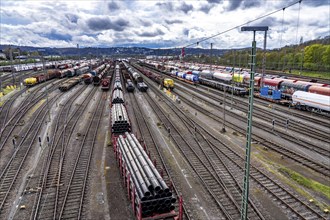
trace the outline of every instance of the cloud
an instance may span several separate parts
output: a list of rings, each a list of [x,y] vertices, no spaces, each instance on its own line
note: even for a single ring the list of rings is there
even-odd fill
[[[188,12],[193,10],[193,5],[188,4],[187,5],[184,1],[179,8],[179,10],[183,11],[186,15]]]
[[[94,17],[87,20],[87,24],[90,29],[96,31],[108,30],[111,29],[117,31],[123,31],[125,28],[129,23],[128,21],[123,19],[119,19],[114,21],[112,21],[107,17]]]
[[[242,2],[242,8],[245,9],[255,7],[257,7],[261,5],[261,1],[259,0],[246,0]]]
[[[171,20],[165,19],[165,23],[168,24],[176,24],[174,23],[180,24],[184,22],[182,20],[174,19],[176,20]]]
[[[142,37],[154,37],[166,34],[162,31],[163,30],[157,29],[154,31],[148,32],[148,31],[137,34]]]
[[[329,6],[329,0],[305,0],[307,1],[302,1],[302,4],[305,5],[314,7],[323,6]]]
[[[269,11],[280,9],[298,0],[275,0],[271,1],[253,0],[216,0],[154,1],[120,0],[94,1],[70,1],[60,1],[52,2],[45,0],[45,4],[40,4],[40,1],[22,1],[2,1],[0,10],[1,16],[0,24],[1,28],[0,40],[1,44],[15,44],[37,46],[72,46],[78,43],[85,46],[96,46],[105,47],[121,45],[134,45],[160,47],[182,46],[212,35],[229,29],[237,25],[248,21]],[[298,37],[303,36],[305,41],[328,35],[330,21],[328,0],[303,0],[301,4]],[[270,48],[278,47],[283,37],[282,45],[296,43],[298,3],[285,11],[282,30],[282,11],[254,22],[250,25],[267,25],[271,28],[268,33],[270,37],[266,45]],[[236,29],[228,33],[230,37],[222,35],[211,40],[217,48],[233,48],[250,46],[251,35]],[[207,49],[211,41],[205,44]],[[200,46],[205,46],[201,42]]]
[[[52,29],[50,33],[45,34],[41,34],[41,36],[45,37],[51,40],[60,40],[67,41],[67,42],[72,40],[72,36],[68,34],[66,34],[58,33],[56,30]]]
[[[202,5],[199,9],[199,10],[204,12],[204,13],[208,14],[209,12],[214,6],[213,4],[206,4]]]
[[[224,0],[207,0],[208,3],[220,3]]]
[[[113,11],[115,11],[121,8],[119,6],[116,2],[112,1],[108,3],[108,9],[112,12]]]
[[[173,11],[174,10],[174,6],[173,6],[172,2],[168,2],[164,3],[156,3],[156,6],[160,7],[161,9],[165,9],[169,11]]]
[[[66,14],[65,15],[65,16],[69,22],[77,24],[79,17],[77,15],[68,13]]]
[[[267,17],[262,20],[254,23],[253,25],[256,26],[267,26],[271,27],[275,26],[282,23],[280,22],[282,21],[278,21],[275,17]]]
[[[233,1],[228,1],[229,5],[225,8],[229,11],[232,11],[238,8],[239,8],[239,7],[241,4],[242,0],[231,0]]]
[[[139,20],[141,24],[145,27],[153,26],[151,25],[153,24],[149,21],[140,19],[141,20]]]
[[[262,0],[231,0],[233,1],[228,1],[229,4],[228,5],[226,8],[228,11],[232,11],[237,9],[239,8],[246,9],[260,6],[262,2],[260,1]]]

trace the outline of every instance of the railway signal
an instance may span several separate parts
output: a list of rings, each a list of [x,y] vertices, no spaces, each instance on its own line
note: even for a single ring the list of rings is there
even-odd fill
[[[286,119],[286,131],[287,131],[290,119]]]
[[[41,141],[41,137],[39,135],[38,139],[40,146],[41,148],[42,146]]]
[[[14,137],[12,140],[12,141],[14,148],[15,150],[16,148],[16,141]]]

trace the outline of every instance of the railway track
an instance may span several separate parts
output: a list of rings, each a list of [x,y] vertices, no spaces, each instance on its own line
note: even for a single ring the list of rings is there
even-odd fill
[[[84,200],[87,189],[87,185],[90,165],[97,136],[100,122],[102,117],[104,106],[105,108],[106,99],[100,97],[95,110],[87,128],[85,133],[84,138],[79,148],[79,152],[75,160],[74,166],[70,176],[70,179],[66,188],[62,204],[59,208],[59,219],[66,219],[70,218],[79,219],[84,218],[83,213]]]
[[[167,185],[172,185],[174,190],[173,197],[179,198],[182,193],[176,185],[173,177],[175,176],[167,164],[156,142],[154,135],[140,106],[138,100],[137,102],[136,96],[131,92],[129,96],[132,104],[135,119],[136,119],[138,129],[142,139],[142,143],[144,143],[147,148],[146,150],[150,153],[150,158],[154,159],[161,163],[156,163],[155,166],[162,174],[162,176]],[[188,212],[184,201],[183,207],[184,215],[184,219],[193,219],[193,215],[189,212]]]
[[[294,151],[281,146],[273,142],[266,140],[260,136],[255,138],[256,142],[262,143],[269,148],[292,159],[297,162],[306,166],[326,176],[329,176],[329,168],[325,165],[315,161],[313,159]],[[323,146],[320,146],[312,141],[308,141],[306,144],[304,141],[297,138],[292,134],[290,135],[285,132],[280,132],[277,128],[276,132],[271,131],[271,126],[267,132],[295,143],[299,146],[301,146],[307,149],[318,153],[322,155],[330,155],[330,152],[328,148]],[[215,96],[223,96],[223,93],[217,90],[209,89],[208,87],[202,86],[215,93],[214,95],[209,94],[201,90],[197,92],[212,99],[215,99],[222,104],[223,100]],[[245,136],[245,130],[234,124],[229,122],[226,122],[231,124],[231,128],[238,131]],[[239,117],[245,123],[246,119],[240,115],[227,111],[225,112],[229,114],[235,118]],[[183,86],[191,88],[192,91],[196,90],[195,86],[193,86],[185,82]],[[219,106],[207,100],[208,103],[213,106],[217,109],[219,109]],[[185,102],[193,104],[192,101],[185,98]],[[244,99],[235,97],[236,101],[239,102]],[[264,125],[260,124],[257,126],[264,130]],[[198,95],[194,95],[201,98],[205,103],[205,98]],[[219,121],[223,120],[213,114],[212,114]],[[191,95],[191,91],[186,90],[188,89],[182,88]],[[239,108],[245,112],[247,111],[242,107]],[[201,107],[195,104],[196,108],[200,109]],[[261,119],[265,117],[264,113],[263,115],[260,115]],[[219,111],[224,111],[221,107]],[[176,80],[178,82],[182,85],[183,83]],[[151,68],[148,69],[156,71]],[[326,136],[322,139],[325,140]],[[256,108],[254,112],[257,112]],[[324,136],[324,130],[322,136]],[[326,142],[330,142],[327,139]],[[243,101],[246,102],[246,100]]]
[[[21,120],[31,108],[32,108],[39,102],[46,97],[46,93],[42,92],[43,93],[39,93],[44,87],[49,85],[53,83],[54,82],[50,81],[45,84],[41,85],[31,94],[17,107],[15,112],[13,113],[9,119],[8,118],[10,115],[11,108],[15,100],[14,98],[13,98],[4,105],[7,106],[2,109],[4,109],[0,116],[3,121],[3,125],[0,131],[0,138],[1,136],[0,145],[0,151],[3,149],[7,141],[11,135],[13,131],[18,124],[23,123]],[[63,81],[61,80],[57,82],[49,89],[48,93],[50,93],[56,90],[57,89],[56,85]]]
[[[15,81],[13,78],[12,74],[6,74],[5,76],[1,76],[1,87],[0,89],[4,88],[10,85],[15,85],[19,84],[22,80],[24,78],[26,78],[39,73],[42,71],[35,71],[27,70],[29,71],[16,72],[15,75]]]
[[[303,165],[329,178],[330,168],[326,165],[322,164],[316,161],[309,157],[294,151],[278,144],[272,141],[266,139],[254,133],[253,141],[258,142],[256,143],[261,143],[268,148],[297,162],[298,163]],[[204,109],[204,108],[192,102],[186,98],[181,96],[180,98],[187,104],[193,108],[201,112],[219,123],[223,123],[223,119],[217,115]],[[226,125],[235,131],[239,132],[244,136],[246,132],[245,129],[229,121],[226,121]],[[222,111],[222,107],[218,110]],[[226,115],[230,112],[226,111]],[[235,114],[234,117],[238,117]]]
[[[321,114],[319,114],[313,115],[313,113],[303,112],[299,110],[295,109],[290,109],[286,107],[280,105],[276,105],[276,106],[279,110],[285,114],[297,117],[312,123],[316,123],[317,124],[322,125],[325,127],[330,127],[330,123],[329,116]],[[213,88],[208,87],[204,85],[198,85],[198,87],[202,88],[211,92],[221,97],[223,97],[223,92],[220,91]],[[193,89],[196,90],[196,88],[190,84],[187,83],[177,79],[171,76],[165,75],[168,77],[172,77],[176,84],[180,84]],[[270,104],[272,105],[274,104],[270,102],[262,99],[254,99],[254,102],[261,105],[265,107],[269,106]],[[246,98],[234,96],[235,101],[238,103],[244,102],[246,105],[248,100]],[[165,74],[157,69],[146,66],[143,66],[146,68],[153,71],[154,71],[158,72],[156,73]],[[232,85],[228,85],[229,87]]]
[[[47,219],[51,218],[56,219],[58,218],[59,204],[61,201],[60,195],[61,196],[63,192],[62,186],[66,186],[68,181],[65,177],[65,172],[63,168],[66,162],[66,153],[69,142],[78,121],[87,107],[90,100],[94,95],[96,91],[96,88],[89,92],[84,99],[82,103],[73,109],[72,105],[77,98],[88,87],[83,87],[79,90],[62,105],[64,106],[61,110],[57,118],[56,125],[47,156],[45,160],[44,160],[42,172],[40,176],[38,186],[40,186],[40,190],[37,195],[34,204],[32,213],[30,219]]]
[[[212,134],[204,128],[207,127],[195,122],[193,115],[184,113],[184,112],[170,101],[165,98],[162,102],[166,102],[175,114],[181,113],[181,119],[188,127],[189,125],[191,131],[196,131],[195,137],[198,139],[198,133],[202,139],[209,140],[210,148],[208,154],[212,159],[213,162],[217,164],[219,169],[219,162],[223,163],[224,166],[231,170],[235,169],[240,170],[239,174],[237,171],[229,172],[235,174],[235,175],[230,176],[234,180],[230,181],[229,176],[224,176],[223,181],[226,182],[229,187],[233,187],[235,185],[233,182],[241,181],[243,179],[244,171],[244,162],[245,158],[226,145]],[[326,219],[327,215],[322,215],[320,210],[316,211],[317,207],[312,207],[300,199],[287,189],[275,181],[260,169],[252,165],[251,172],[251,176],[256,185],[262,188],[283,205],[290,211],[293,218],[306,219]],[[239,188],[231,191],[235,192],[239,192]],[[216,172],[223,173],[223,169],[221,169]],[[221,159],[217,162],[217,157]],[[185,150],[182,154],[186,154]],[[237,199],[241,199],[240,195]],[[207,110],[202,113],[207,113]]]
[[[16,184],[18,179],[22,177],[23,173],[22,171],[27,169],[23,166],[35,142],[37,136],[45,118],[47,115],[47,110],[46,105],[41,106],[43,107],[38,108],[30,125],[24,132],[25,134],[21,140],[17,145],[14,152],[10,158],[6,165],[2,170],[0,176],[0,219],[4,219],[4,216],[7,210],[11,205],[11,203],[8,203],[9,198],[14,197]],[[55,96],[48,101],[52,104],[61,96]]]
[[[276,126],[280,125],[284,128],[286,128],[286,120],[289,119],[292,111],[287,111],[287,109],[279,108],[278,107],[276,112],[273,104],[271,109],[265,105],[263,101],[256,101],[254,114],[259,117],[266,121],[270,122],[275,119],[276,123]],[[297,116],[299,117],[295,116],[299,119],[293,119],[289,120],[289,129],[303,134],[312,138],[320,140],[326,143],[330,143],[330,141],[326,134],[325,130],[314,126],[312,127],[314,132],[312,134],[310,131],[310,127],[304,123],[300,122],[305,120],[305,117],[301,115]],[[204,90],[198,90],[200,94],[203,94],[203,96],[210,98],[218,102],[222,102],[224,100],[219,98],[219,96],[223,97],[223,92],[211,90],[211,93],[208,93]],[[247,108],[248,102],[243,98],[237,97],[233,97],[235,103],[234,108],[235,108],[247,114]],[[186,84],[183,86],[188,87],[192,90],[196,90],[196,88],[188,84]],[[312,121],[312,123],[321,123],[326,121],[324,120],[316,121]],[[179,88],[187,90],[182,87]],[[228,99],[232,99],[229,96]]]
[[[274,198],[289,209],[292,214],[292,217],[296,218],[297,217],[303,219],[326,219],[326,216],[321,214],[320,211],[316,211],[316,207],[312,207],[305,202],[300,199],[287,189],[280,184],[275,181],[269,176],[264,172],[256,166],[252,165],[251,172],[251,177],[257,186],[262,187],[266,191]],[[197,132],[209,140],[212,146],[213,151],[208,154],[214,157],[216,155],[221,158],[225,164],[227,164],[228,169],[233,169],[240,170],[240,173],[232,172],[237,175],[232,177],[238,181],[243,180],[244,170],[245,166],[244,165],[245,158],[224,144],[221,140],[217,138],[203,127],[199,124],[194,122],[194,119],[192,115],[190,115],[189,120],[185,120],[186,124],[190,124],[191,128],[196,127]],[[179,109],[172,106],[173,110],[179,111]],[[229,184],[230,187],[234,184]]]
[[[12,107],[17,98],[21,95],[26,92],[26,88],[23,89],[15,93],[11,98],[6,100],[1,106],[0,111],[0,131],[2,131],[3,130],[6,123],[8,119],[9,113],[12,109],[13,111],[13,107]]]
[[[177,120],[168,118],[167,113],[148,95],[144,95],[148,102],[165,126],[170,129],[170,135],[186,159],[201,181],[205,188],[209,193],[220,210],[219,210],[225,218],[232,219],[239,219],[241,214],[240,211],[240,205],[237,200],[242,198],[239,194],[232,194],[225,185],[222,179],[217,172],[218,168],[207,153],[205,149],[209,148],[209,144],[206,139],[200,139],[194,138],[193,132],[188,128],[183,130],[178,127],[171,121],[181,121],[180,117],[185,117],[183,113],[179,116]],[[249,201],[250,211],[248,215],[250,219],[264,219],[254,204]]]
[[[292,123],[288,132],[283,129],[275,129],[273,132],[271,125],[272,120],[280,119],[282,117],[274,115],[270,115],[271,112],[256,107],[254,113],[255,117],[257,117],[262,120],[258,122],[254,118],[254,124],[259,127],[265,129],[269,133],[270,131],[277,136],[290,142],[293,142],[300,146],[318,153],[325,156],[330,156],[330,149],[327,147],[330,142],[328,136],[325,132],[319,131],[315,128],[312,132],[307,128],[296,123]],[[220,107],[215,103],[205,99],[205,97],[209,98],[213,100],[217,103],[222,103],[224,99],[220,99],[216,96],[199,90],[199,94],[194,93],[194,97],[202,100],[206,102],[213,107],[217,109]],[[235,105],[235,108],[246,114],[247,114],[247,106],[239,105]],[[234,117],[239,117],[243,121],[247,119],[240,114],[236,114],[230,111],[226,112]],[[314,139],[309,140],[300,138],[294,133],[292,131],[303,134],[304,136],[308,136]],[[185,88],[180,87],[176,90],[181,90],[188,94],[192,95],[192,92]],[[264,128],[267,127],[260,122],[267,121],[268,123],[268,131]],[[315,141],[317,140],[324,142],[323,146]]]

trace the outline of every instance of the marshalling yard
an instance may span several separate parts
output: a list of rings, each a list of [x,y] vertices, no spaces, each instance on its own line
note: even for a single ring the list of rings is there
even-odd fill
[[[113,60],[98,60],[89,61],[63,61],[61,65],[47,65],[45,70],[38,68],[16,72],[15,78],[24,84],[0,99],[0,219],[199,219],[240,219],[244,178],[248,104],[248,88],[243,85],[245,78],[244,71],[217,66],[210,67],[196,64],[127,59]],[[305,110],[295,108],[287,100],[277,101],[262,97],[255,91],[254,104],[247,219],[329,219],[330,197],[329,191],[330,121],[327,111],[315,111],[314,107],[303,106]],[[295,81],[306,81],[310,89],[314,88],[322,93],[330,92],[326,82],[317,81],[318,85],[311,85],[310,80],[296,77]],[[225,77],[234,78],[236,73],[242,78],[241,85],[223,84]],[[13,77],[11,73],[3,72],[1,79],[3,87],[11,84]],[[274,80],[265,76],[264,85],[291,83],[288,79]]]

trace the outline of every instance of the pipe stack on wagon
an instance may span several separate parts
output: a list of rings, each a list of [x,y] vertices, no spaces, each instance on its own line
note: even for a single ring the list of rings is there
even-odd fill
[[[121,82],[116,80],[114,84],[114,89],[116,90],[117,89],[122,90],[122,86]]]
[[[134,206],[133,207],[136,211],[138,216],[146,217],[159,214],[171,212],[175,208],[174,204],[177,200],[172,196],[172,192],[166,184],[161,176],[134,135],[127,132],[126,131],[125,136],[119,135],[116,145],[117,158],[124,169],[123,174],[131,192],[129,195],[133,195]]]
[[[129,120],[126,109],[124,105],[120,103],[116,104],[113,104],[111,108],[111,117],[112,133],[124,133],[131,130],[129,129],[131,128]]]
[[[116,88],[113,92],[112,97],[112,104],[119,103],[124,103],[124,101],[123,92],[121,90],[117,89]]]

